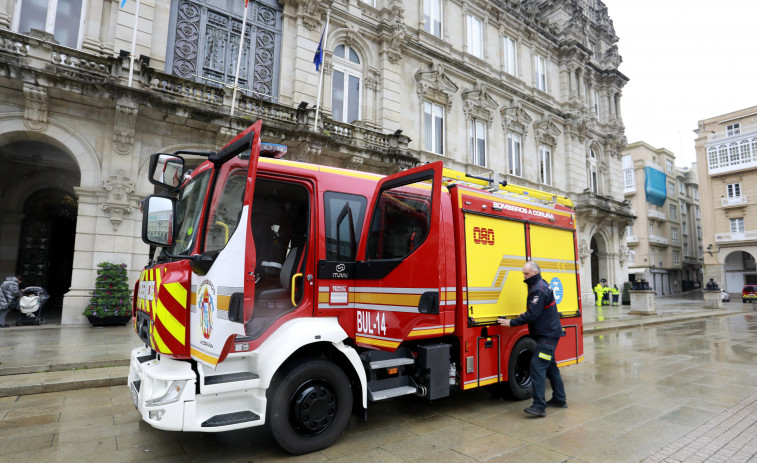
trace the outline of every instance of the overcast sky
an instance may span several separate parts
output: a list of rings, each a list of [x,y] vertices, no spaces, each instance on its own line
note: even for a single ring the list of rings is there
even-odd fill
[[[623,59],[619,70],[630,79],[622,91],[621,110],[628,142],[643,141],[657,148],[666,148],[676,155],[676,166],[688,166],[696,160],[694,148],[695,131],[698,121],[748,107],[757,105],[757,60],[754,55],[757,42],[757,0],[602,0],[607,7],[619,40],[619,52]]]

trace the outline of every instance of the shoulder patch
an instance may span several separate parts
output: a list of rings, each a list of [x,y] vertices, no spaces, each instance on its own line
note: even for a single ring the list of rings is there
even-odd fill
[[[538,302],[539,298],[539,297],[540,296],[536,295],[532,298],[531,303],[535,303],[534,304]]]

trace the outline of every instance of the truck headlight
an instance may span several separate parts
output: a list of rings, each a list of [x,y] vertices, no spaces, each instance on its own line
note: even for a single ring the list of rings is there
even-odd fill
[[[156,399],[146,401],[145,405],[151,407],[165,405],[177,402],[180,398],[185,387],[187,383],[187,380],[183,380],[181,381],[172,381],[169,386],[166,392],[163,396]]]

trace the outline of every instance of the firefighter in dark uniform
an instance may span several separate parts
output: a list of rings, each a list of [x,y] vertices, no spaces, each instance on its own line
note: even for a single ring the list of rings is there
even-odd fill
[[[514,319],[498,319],[499,324],[504,326],[513,327],[528,324],[529,334],[537,340],[537,346],[532,358],[530,366],[530,375],[532,383],[533,399],[533,404],[524,410],[526,413],[542,417],[547,415],[545,410],[547,406],[567,408],[567,401],[562,379],[554,357],[559,338],[564,335],[560,320],[554,295],[548,283],[543,280],[540,273],[540,267],[534,261],[527,261],[522,270],[524,281],[528,285],[527,311]],[[545,401],[546,378],[548,378],[554,395],[549,401]]]

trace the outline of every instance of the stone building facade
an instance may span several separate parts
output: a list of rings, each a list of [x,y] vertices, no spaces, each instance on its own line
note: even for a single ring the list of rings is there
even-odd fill
[[[700,181],[703,219],[704,275],[705,281],[711,278],[729,293],[740,294],[744,285],[757,285],[757,268],[754,261],[757,256],[757,105],[725,114],[698,121],[696,144],[698,173]]]
[[[264,119],[264,141],[286,143],[291,159],[389,174],[436,159],[472,175],[555,192],[575,200],[582,296],[592,301],[591,285],[603,277],[617,282],[626,275],[627,255],[622,236],[634,217],[622,194],[621,151],[626,143],[620,108],[622,89],[628,80],[619,70],[618,40],[606,7],[599,0],[418,0],[410,3],[397,0],[251,0],[245,17],[244,3],[221,0],[155,0],[99,1],[49,0],[47,10],[28,0],[0,0],[0,144],[2,209],[0,223],[0,274],[20,272],[51,288],[62,307],[62,323],[81,323],[99,261],[126,262],[133,283],[146,260],[147,249],[140,239],[139,199],[154,191],[145,175],[149,153],[181,150],[214,151],[255,120]],[[322,81],[312,61],[322,35],[325,43]],[[237,77],[240,35],[244,25],[245,39]],[[321,104],[315,122],[321,81]]]
[[[626,242],[630,252],[628,281],[646,279],[657,295],[679,294],[702,286],[702,225],[697,176],[694,170],[675,167],[675,154],[664,148],[657,149],[643,142],[636,142],[627,146],[623,152],[624,193],[637,217],[633,225],[629,225],[626,235]],[[656,186],[653,178],[655,174],[662,186]]]

